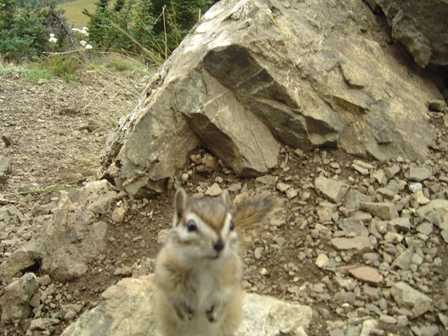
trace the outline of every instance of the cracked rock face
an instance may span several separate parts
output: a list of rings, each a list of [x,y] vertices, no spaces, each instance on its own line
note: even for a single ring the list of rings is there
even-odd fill
[[[373,0],[381,9],[384,13],[392,30],[392,37],[403,44],[413,57],[418,66],[425,67],[430,64],[439,65],[448,65],[448,23],[446,19],[448,15],[448,3],[443,0],[427,0],[423,1],[417,0],[406,1],[392,0]]]
[[[109,144],[103,163],[102,175],[112,178],[117,185],[131,194],[136,194],[163,190],[167,180],[186,164],[189,152],[200,145],[206,147],[228,166],[241,176],[264,174],[277,165],[281,143],[296,148],[307,149],[319,146],[337,146],[352,154],[370,156],[383,160],[399,156],[412,159],[421,158],[427,154],[427,146],[433,141],[433,133],[426,117],[426,102],[440,96],[436,88],[408,70],[397,60],[390,50],[382,47],[367,33],[361,33],[362,27],[375,27],[374,17],[366,5],[356,0],[333,4],[325,0],[286,1],[223,0],[211,8],[149,83],[138,105],[119,126]]]

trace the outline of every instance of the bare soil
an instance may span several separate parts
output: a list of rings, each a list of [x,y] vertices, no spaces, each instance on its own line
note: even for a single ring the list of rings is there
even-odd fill
[[[43,206],[58,199],[58,191],[77,187],[95,178],[106,139],[119,117],[127,113],[134,107],[143,79],[108,73],[93,73],[84,75],[79,84],[54,80],[41,84],[32,83],[18,77],[0,78],[0,136],[6,135],[13,144],[8,147],[0,143],[0,152],[12,160],[12,172],[7,183],[0,186],[0,197],[9,201],[22,211],[25,218],[19,226],[11,229],[6,240],[0,241],[0,263],[24,242],[30,240],[41,227],[32,225],[34,213],[41,211]],[[298,191],[298,196],[289,200],[272,185],[257,182],[253,179],[239,179],[222,167],[210,173],[198,173],[193,162],[186,170],[192,172],[185,187],[191,192],[203,192],[217,180],[222,188],[232,186],[240,192],[269,189],[285,202],[280,219],[241,232],[244,247],[245,277],[245,288],[250,291],[311,305],[318,312],[308,335],[328,335],[326,321],[347,319],[336,312],[339,305],[332,296],[339,290],[333,284],[334,273],[317,268],[315,261],[320,251],[324,251],[330,256],[337,255],[324,231],[316,229],[317,207],[322,200],[314,191],[313,182],[322,169],[332,171],[329,164],[336,163],[340,166],[339,176],[356,184],[364,179],[350,167],[354,158],[335,149],[327,149],[299,155],[290,150],[284,150],[281,167],[271,174]],[[152,271],[152,261],[160,247],[159,233],[170,226],[172,216],[171,195],[165,194],[149,200],[127,200],[129,209],[123,222],[113,224],[108,232],[108,248],[90,267],[88,274],[77,281],[62,283],[52,280],[44,289],[53,286],[48,303],[44,305],[43,316],[61,319],[53,335],[59,335],[72,320],[64,320],[62,312],[67,304],[79,304],[82,308],[80,313],[94,306],[104,290],[124,277]],[[18,326],[0,325],[5,335],[25,335],[29,321],[24,321]],[[362,258],[360,253],[344,253],[348,264],[357,264]],[[448,267],[446,257],[441,270],[440,279],[446,279]],[[447,153],[443,151],[434,153],[435,161]],[[446,132],[438,118],[435,122],[441,132]],[[411,334],[408,328],[399,330],[402,335]],[[447,255],[448,251],[445,244],[439,253]],[[320,291],[314,284],[324,284],[325,290]],[[437,281],[433,285],[441,287],[441,282]]]

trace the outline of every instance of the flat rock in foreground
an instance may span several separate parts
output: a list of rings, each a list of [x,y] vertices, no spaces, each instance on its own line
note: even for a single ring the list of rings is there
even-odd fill
[[[130,278],[124,279],[104,292],[102,296],[102,302],[95,308],[85,313],[64,331],[62,336],[160,336],[156,330],[156,324],[153,309],[151,305],[153,297],[153,287],[150,276],[139,278]],[[311,307],[288,303],[266,296],[262,296],[255,294],[246,294],[244,302],[244,320],[239,331],[235,336],[276,336],[281,334],[302,335],[311,322],[312,312]]]
[[[112,178],[116,185],[133,195],[164,190],[167,180],[186,165],[189,152],[199,146],[205,147],[241,176],[265,174],[278,164],[280,144],[285,144],[294,148],[309,149],[319,146],[336,146],[352,154],[384,160],[399,156],[410,159],[425,158],[434,133],[428,121],[426,102],[440,98],[440,94],[435,87],[404,66],[396,57],[399,53],[379,44],[366,30],[379,31],[374,15],[362,1],[331,2],[323,0],[222,0],[212,7],[161,68],[148,85],[137,107],[121,124],[110,141],[103,163],[102,177]]]

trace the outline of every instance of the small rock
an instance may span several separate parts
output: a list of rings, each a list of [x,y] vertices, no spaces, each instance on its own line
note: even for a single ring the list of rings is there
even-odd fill
[[[353,234],[360,236],[368,236],[369,232],[361,220],[354,219],[350,218],[346,219],[345,219],[338,221],[338,227],[348,235]]]
[[[218,167],[218,163],[217,159],[213,156],[209,154],[206,154],[202,159],[202,164],[206,167],[208,171],[215,171]]]
[[[12,139],[9,136],[3,135],[2,134],[1,138],[6,148],[10,147],[13,143]]]
[[[415,193],[419,191],[422,191],[423,187],[423,185],[421,183],[417,182],[415,183],[413,183],[409,184],[409,190],[413,193]]]
[[[421,233],[427,236],[429,236],[433,231],[433,224],[429,222],[425,222],[417,226],[416,230]]]
[[[355,160],[352,165],[352,168],[359,173],[364,176],[369,175],[369,168],[367,168],[362,164],[362,161]],[[373,166],[369,166],[372,167],[373,169]]]
[[[433,112],[444,112],[447,108],[447,106],[444,100],[440,100],[432,100],[428,102],[428,109]]]
[[[276,184],[278,178],[275,176],[269,175],[265,175],[256,178],[256,182],[270,186],[272,186]]]
[[[205,193],[208,197],[209,196],[215,197],[221,195],[223,191],[219,185],[220,184],[214,183],[213,185],[209,187]]]
[[[316,260],[316,265],[320,268],[325,268],[327,267],[329,263],[329,259],[327,255],[323,254],[319,254]]]
[[[364,253],[362,257],[363,257],[363,260],[367,263],[372,264],[374,265],[379,264],[380,257],[379,254],[370,252],[366,253]]]
[[[360,336],[370,336],[376,334],[375,331],[376,331],[378,326],[378,322],[375,320],[369,319],[371,320],[366,320],[362,323],[362,327],[361,332],[359,335]]]
[[[438,316],[440,321],[444,327],[445,330],[448,331],[448,316],[441,313],[439,313]]]
[[[13,321],[28,318],[32,312],[32,305],[33,297],[38,294],[38,284],[37,277],[32,273],[27,273],[17,280],[8,285],[4,290],[3,294],[0,298],[1,316],[1,321]]]
[[[408,179],[412,181],[415,181],[420,182],[425,180],[431,177],[432,173],[431,169],[424,167],[419,167],[411,166],[409,170],[409,174]]]
[[[234,183],[230,185],[229,184],[228,190],[232,192],[239,192],[242,188],[242,184],[238,182],[239,183]]]
[[[292,187],[288,184],[282,182],[278,182],[276,186],[277,190],[283,193],[286,193],[287,190],[291,188]]]
[[[257,258],[257,260],[261,259],[263,251],[264,250],[263,247],[256,247],[254,251],[254,256],[256,260]]]
[[[412,263],[419,266],[420,265],[422,264],[424,260],[422,256],[421,257],[418,253],[414,253],[412,257]]]
[[[387,315],[382,315],[380,316],[380,320],[382,323],[389,324],[397,324],[397,319],[394,318],[394,317]]]
[[[336,249],[341,250],[357,249],[358,250],[368,249],[372,248],[372,246],[369,238],[364,236],[358,236],[360,237],[348,238],[333,238],[331,241],[332,244]]]
[[[443,291],[445,298],[445,300],[448,304],[448,278],[444,283],[443,287]]]
[[[404,282],[398,282],[393,285],[391,289],[391,294],[395,301],[400,307],[412,309],[414,316],[417,317],[431,310],[432,308],[432,299],[426,295],[416,290]]]
[[[11,164],[10,159],[6,158],[8,157],[2,156],[0,154],[0,183],[5,183],[8,177],[8,173],[9,175],[11,171]]]
[[[51,284],[51,279],[49,275],[44,275],[38,278],[38,282],[40,286],[47,286]]]
[[[443,239],[447,244],[448,242],[448,230],[443,230],[442,232],[441,230],[441,235]]]
[[[111,216],[113,221],[116,223],[121,223],[123,222],[127,212],[127,207],[125,203],[120,203],[113,211]]]
[[[298,190],[293,188],[291,188],[287,190],[286,195],[288,199],[291,199],[289,200],[296,198],[298,194]]]
[[[114,275],[117,276],[131,276],[132,274],[132,268],[128,266],[122,266],[124,267],[119,267],[114,271]]]
[[[60,321],[56,319],[44,318],[39,318],[31,321],[29,329],[31,331],[49,331],[51,330],[53,326],[57,325]]]
[[[351,210],[357,210],[360,208],[360,204],[363,202],[370,202],[372,199],[364,194],[356,190],[352,189],[350,189],[345,196],[344,207]]]
[[[7,259],[0,265],[0,278],[5,281],[9,282],[13,277],[18,275],[25,270],[37,264],[38,264],[40,258],[36,253],[29,251],[25,251],[17,250]]]
[[[440,335],[438,326],[436,325],[425,325],[421,326],[412,326],[411,329],[416,336],[435,336]]]
[[[397,228],[398,231],[403,231],[408,232],[411,228],[411,223],[409,217],[400,217],[389,221],[389,223],[390,225],[396,228]]]
[[[376,170],[373,174],[374,179],[381,185],[385,185],[387,182],[387,178],[385,173],[383,169]]]
[[[303,151],[304,150],[302,150],[298,148],[294,150],[294,154],[298,156],[299,157],[304,157],[305,155]]]
[[[390,220],[394,219],[398,217],[398,213],[393,203],[385,202],[378,203],[372,202],[362,202],[360,206],[362,210],[366,211],[384,220]]]
[[[374,268],[366,266],[360,266],[362,267],[358,267],[350,269],[349,272],[350,274],[359,280],[372,283],[381,283],[383,280],[383,276]]]
[[[386,168],[385,170],[386,176],[390,179],[392,178],[399,173],[401,169],[399,165],[397,164],[395,164],[391,166]]]
[[[265,276],[269,274],[268,270],[266,268],[262,268],[261,270],[260,268],[260,274]]]
[[[322,194],[331,201],[337,203],[341,202],[344,197],[349,189],[348,185],[342,182],[333,179],[325,178],[324,176],[320,176],[315,179],[315,188]]]
[[[334,219],[336,220],[338,215],[337,210],[337,206],[334,204],[327,202],[322,202],[317,209],[317,213],[319,218],[320,223],[328,223],[332,221]]]
[[[398,256],[395,260],[392,265],[392,267],[397,267],[403,270],[407,270],[411,268],[410,267],[412,261],[413,253],[412,249],[407,249],[409,250],[406,250]]]
[[[414,197],[415,201],[420,205],[425,205],[429,203],[430,201],[424,194],[422,190],[418,190],[420,191],[415,192]]]

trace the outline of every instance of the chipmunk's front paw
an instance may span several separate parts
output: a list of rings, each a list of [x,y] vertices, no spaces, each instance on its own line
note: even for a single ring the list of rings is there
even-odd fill
[[[221,304],[215,303],[217,304],[213,304],[206,312],[206,316],[209,322],[211,323],[215,323],[218,319],[221,314],[223,309],[223,305]]]
[[[184,320],[192,320],[194,316],[194,311],[191,307],[184,303],[180,303],[178,304],[174,304],[174,308],[179,319]]]
[[[215,310],[215,305],[212,305],[206,312],[206,316],[209,322],[212,323],[216,322],[217,318],[216,309]]]

